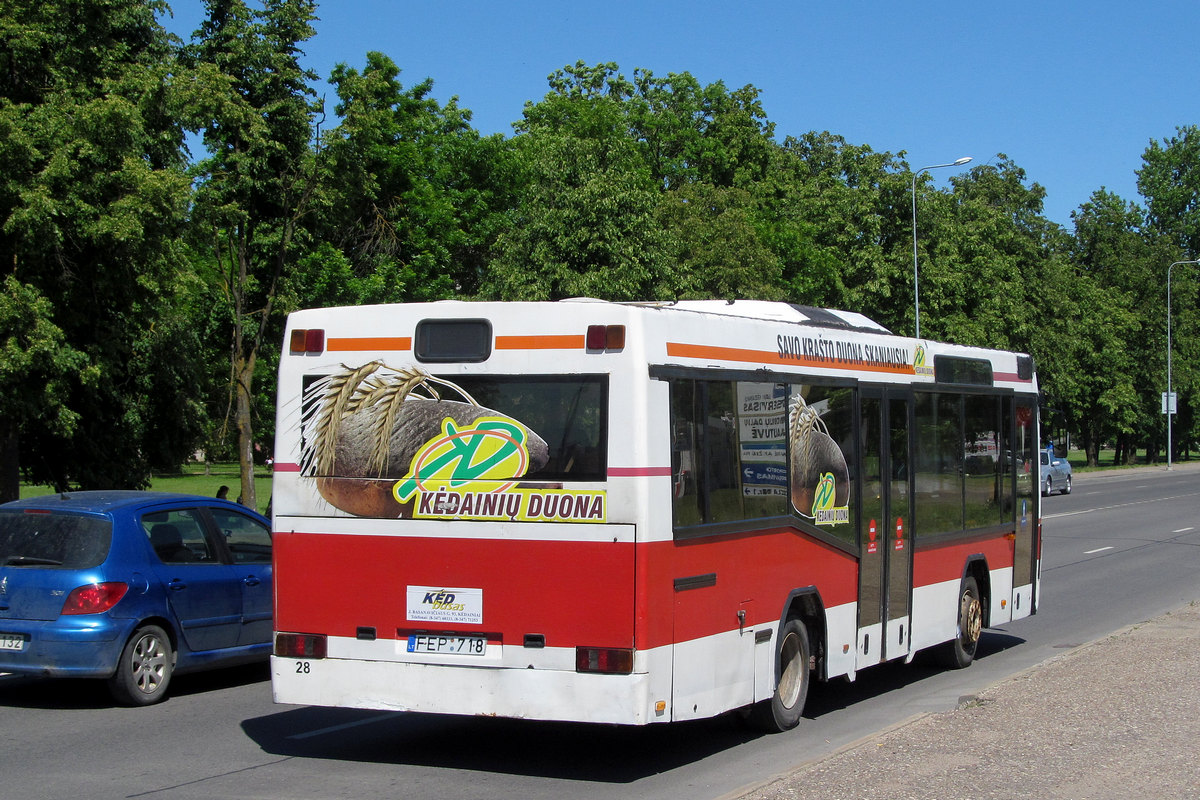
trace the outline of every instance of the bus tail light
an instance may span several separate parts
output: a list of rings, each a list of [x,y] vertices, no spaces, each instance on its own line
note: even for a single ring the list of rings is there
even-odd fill
[[[620,648],[602,648],[576,647],[576,668],[578,672],[617,674],[630,674],[633,670],[633,650]]]
[[[319,354],[324,351],[325,339],[325,333],[323,329],[292,329],[290,337],[289,349],[291,354]]]
[[[327,637],[323,635],[288,633],[276,633],[274,655],[290,658],[322,659],[326,657],[327,647]]]
[[[619,350],[625,347],[625,325],[591,325],[587,327],[586,340],[586,349],[591,350]]]

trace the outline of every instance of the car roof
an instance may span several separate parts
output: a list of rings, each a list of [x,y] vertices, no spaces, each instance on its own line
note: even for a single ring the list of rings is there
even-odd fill
[[[118,510],[141,506],[151,506],[169,503],[196,503],[212,506],[222,506],[257,517],[263,518],[250,508],[230,501],[192,494],[131,490],[101,490],[69,492],[26,498],[0,505],[0,510],[36,509],[53,511],[60,510],[88,513],[107,514]]]

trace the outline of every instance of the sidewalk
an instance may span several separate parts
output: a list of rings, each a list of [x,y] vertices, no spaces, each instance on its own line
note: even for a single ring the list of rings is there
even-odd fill
[[[746,800],[1008,800],[1019,798],[1078,800],[1200,798],[1200,601],[1166,615],[1125,629],[1047,661],[996,684],[954,710],[917,717],[788,774],[778,776],[742,797]]]

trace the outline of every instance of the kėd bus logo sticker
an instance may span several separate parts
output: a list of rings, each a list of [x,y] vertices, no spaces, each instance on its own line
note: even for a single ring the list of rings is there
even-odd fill
[[[409,585],[407,589],[407,602],[406,617],[408,621],[419,622],[431,622],[483,624],[483,591],[478,588],[452,588]]]
[[[443,419],[441,434],[425,443],[414,455],[407,475],[392,488],[395,500],[401,504],[413,501],[412,517],[416,519],[446,519],[584,522],[606,522],[606,493],[602,490],[566,490],[558,486],[524,486],[513,480],[526,472],[529,462],[525,429],[511,420],[498,417],[485,417],[459,427],[452,418]]]

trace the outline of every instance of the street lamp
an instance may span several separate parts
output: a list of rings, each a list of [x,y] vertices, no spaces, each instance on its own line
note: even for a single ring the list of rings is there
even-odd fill
[[[1176,261],[1168,266],[1167,281],[1167,305],[1166,310],[1167,332],[1167,392],[1165,401],[1167,420],[1167,471],[1172,470],[1172,417],[1171,338],[1171,271],[1174,266],[1188,264],[1200,264],[1200,260]]]
[[[915,337],[920,339],[919,298],[916,210],[916,183],[918,175],[922,172],[938,168],[960,166],[972,161],[972,157],[961,157],[951,163],[926,166],[914,172],[912,178],[912,225],[913,237],[914,289]]]

